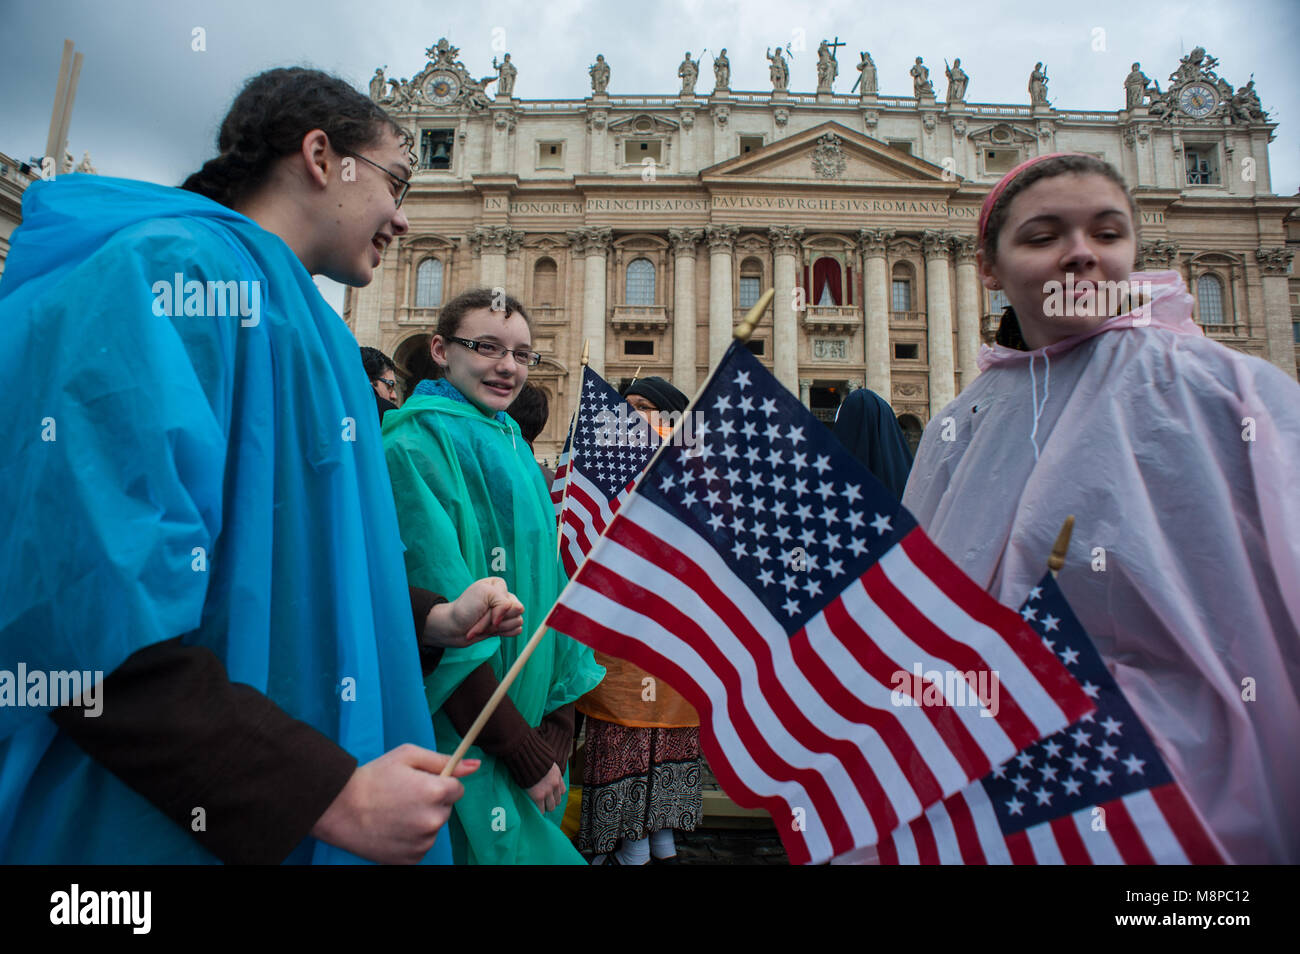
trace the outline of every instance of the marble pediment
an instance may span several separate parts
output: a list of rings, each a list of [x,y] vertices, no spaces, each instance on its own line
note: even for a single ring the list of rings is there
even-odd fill
[[[766,145],[759,149],[705,169],[701,174],[705,181],[764,180],[805,180],[811,183],[871,183],[944,182],[955,185],[951,176],[945,180],[943,167],[892,148],[886,144],[834,122],[827,122],[813,128]]]

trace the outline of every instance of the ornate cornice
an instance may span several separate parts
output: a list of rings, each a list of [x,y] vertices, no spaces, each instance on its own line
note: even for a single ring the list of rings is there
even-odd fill
[[[1285,247],[1275,247],[1273,248],[1258,248],[1255,252],[1256,261],[1265,275],[1286,275],[1295,251]]]
[[[739,227],[735,225],[711,225],[704,228],[705,237],[711,251],[733,251]]]
[[[857,231],[857,247],[859,254],[866,258],[875,257],[885,257],[890,241],[897,234],[890,230],[862,228]]]
[[[704,238],[704,230],[699,228],[692,229],[672,228],[667,231],[674,255],[694,257],[697,246]]]
[[[768,228],[768,237],[775,254],[797,254],[800,248],[805,229],[788,226],[773,226]]]
[[[941,258],[946,259],[950,256],[952,245],[952,237],[950,233],[940,230],[926,230],[922,232],[921,241],[924,256],[927,260]]]
[[[1143,270],[1156,266],[1168,269],[1177,260],[1179,249],[1178,244],[1167,240],[1160,239],[1148,242],[1142,242],[1139,254],[1139,263]]]
[[[958,264],[974,263],[978,247],[977,238],[972,235],[954,235],[952,239],[952,247]]]

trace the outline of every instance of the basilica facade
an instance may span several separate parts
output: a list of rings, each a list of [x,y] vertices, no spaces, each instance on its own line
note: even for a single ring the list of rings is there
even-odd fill
[[[529,379],[547,392],[552,416],[535,449],[543,457],[557,454],[577,394],[583,345],[590,344],[590,364],[616,386],[637,373],[663,375],[690,395],[728,345],[734,324],[766,288],[775,288],[774,302],[747,346],[822,419],[829,421],[848,390],[865,385],[888,398],[910,438],[977,373],[977,347],[991,335],[1004,303],[980,285],[974,262],[979,205],[993,184],[1019,161],[1046,152],[1075,151],[1098,155],[1118,168],[1134,190],[1141,213],[1140,267],[1179,270],[1196,298],[1196,318],[1208,335],[1297,374],[1289,275],[1299,199],[1271,194],[1268,153],[1273,128],[1251,84],[1233,89],[1203,48],[1183,57],[1162,91],[1137,65],[1114,81],[1119,110],[1082,112],[1052,105],[1045,70],[1026,64],[1028,103],[966,103],[967,77],[956,60],[939,94],[920,57],[911,71],[912,96],[883,95],[870,54],[862,53],[852,94],[834,93],[840,66],[834,44],[821,44],[815,92],[790,92],[788,59],[769,49],[771,91],[732,91],[726,50],[713,60],[712,93],[697,92],[702,64],[687,54],[677,72],[682,89],[668,95],[618,95],[616,65],[599,56],[590,68],[592,94],[581,100],[525,100],[514,95],[522,68],[494,60],[497,77],[474,78],[445,39],[428,49],[425,70],[409,79],[372,78],[371,93],[410,133],[418,163],[404,207],[412,228],[389,247],[371,285],[346,293],[344,316],[360,342],[391,354],[412,388],[442,303],[471,286],[501,287],[522,300],[534,319],[533,343],[545,358]]]

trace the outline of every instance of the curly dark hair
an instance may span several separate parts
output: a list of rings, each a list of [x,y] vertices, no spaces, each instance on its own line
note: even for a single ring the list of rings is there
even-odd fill
[[[363,364],[368,378],[372,382],[382,376],[385,371],[396,371],[395,365],[392,360],[378,349],[361,345],[360,352]]]
[[[410,147],[410,136],[387,112],[343,80],[321,71],[303,68],[275,68],[249,78],[222,122],[216,143],[220,154],[186,179],[181,188],[198,193],[232,208],[262,186],[276,160],[299,150],[303,137],[314,128],[325,131],[335,152],[354,153],[375,142],[388,129]]]
[[[532,320],[521,303],[515,298],[505,294],[501,289],[475,288],[461,293],[440,308],[435,333],[446,339],[457,334],[463,317],[467,312],[481,308],[499,311],[504,310],[506,316],[518,312],[532,330]]]

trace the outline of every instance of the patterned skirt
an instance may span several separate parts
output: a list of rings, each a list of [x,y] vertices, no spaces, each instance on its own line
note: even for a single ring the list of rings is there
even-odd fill
[[[613,851],[621,839],[639,840],[664,827],[693,832],[701,816],[702,804],[698,728],[638,728],[619,725],[589,717],[586,721],[586,736],[580,824],[577,847],[583,854],[601,854]]]

